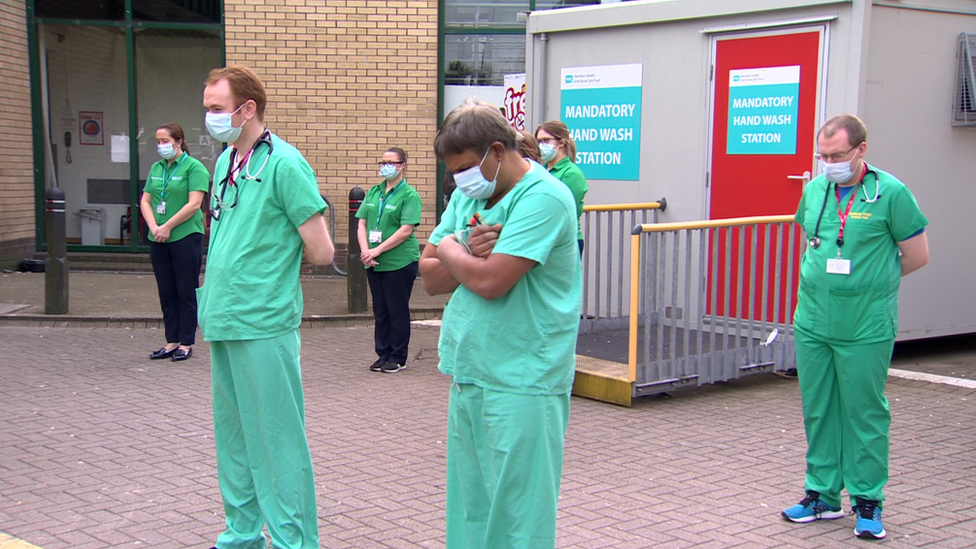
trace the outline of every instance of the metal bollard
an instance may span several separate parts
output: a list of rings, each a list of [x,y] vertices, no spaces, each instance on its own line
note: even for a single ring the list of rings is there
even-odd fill
[[[349,236],[347,270],[348,313],[361,313],[367,311],[367,288],[366,271],[360,257],[361,252],[358,240],[358,233],[359,219],[356,218],[356,214],[365,196],[365,191],[359,187],[355,187],[349,191]]]
[[[50,187],[45,194],[45,228],[47,248],[47,255],[45,261],[45,314],[68,314],[68,270],[66,254],[66,231],[65,194],[63,190],[58,187]]]

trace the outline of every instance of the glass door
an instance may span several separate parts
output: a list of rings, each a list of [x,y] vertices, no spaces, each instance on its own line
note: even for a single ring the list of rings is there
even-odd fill
[[[222,65],[222,42],[218,32],[203,30],[137,29],[135,41],[136,89],[137,100],[139,181],[135,191],[138,205],[148,172],[154,163],[161,160],[157,152],[155,137],[156,128],[165,123],[176,123],[183,129],[190,156],[201,161],[212,176],[215,162],[222,149],[222,144],[212,140],[205,127],[202,100],[203,84],[210,70]],[[130,231],[130,238],[136,238],[139,243],[145,243],[146,229],[137,206],[132,217],[139,221]],[[208,199],[203,202],[206,229],[209,225]]]

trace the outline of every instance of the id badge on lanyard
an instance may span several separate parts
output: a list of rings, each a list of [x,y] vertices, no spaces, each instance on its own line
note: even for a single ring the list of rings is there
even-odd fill
[[[840,225],[837,243],[837,258],[827,260],[826,272],[829,274],[849,275],[851,271],[851,260],[840,257],[844,242],[844,231],[853,204],[856,196],[856,187],[849,191],[850,197],[845,211],[841,212],[840,200],[841,201],[839,188],[835,187],[835,190],[838,202],[838,214],[840,221]]]
[[[383,242],[382,232],[379,228],[385,206],[390,197],[399,189],[403,182],[402,181],[396,185],[393,190],[386,194],[381,193],[381,197],[378,206],[378,214],[376,222],[376,228],[368,232],[368,242],[375,245]]]

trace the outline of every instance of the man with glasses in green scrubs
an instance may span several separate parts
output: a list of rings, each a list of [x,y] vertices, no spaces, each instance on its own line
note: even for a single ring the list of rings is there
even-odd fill
[[[199,293],[199,320],[204,339],[210,342],[214,422],[219,484],[224,505],[226,529],[217,539],[216,549],[265,549],[268,543],[261,529],[266,523],[274,547],[284,549],[318,549],[317,507],[311,458],[305,432],[305,414],[300,362],[300,325],[303,303],[299,274],[303,257],[312,264],[331,264],[334,250],[323,216],[326,206],[321,197],[314,172],[299,151],[266,129],[263,121],[267,100],[264,85],[251,69],[238,65],[211,70],[204,93],[207,129],[216,140],[230,144],[217,160],[211,199],[212,223],[205,282]]]
[[[545,549],[555,547],[556,514],[563,459],[563,450],[574,372],[582,288],[575,202],[570,190],[537,164],[520,157],[516,133],[494,106],[469,99],[446,117],[434,140],[435,154],[454,175],[457,189],[422,254],[420,265],[425,290],[432,295],[453,292],[444,313],[439,343],[440,371],[453,377],[449,402],[447,456],[447,548]]]
[[[808,446],[805,496],[799,503],[782,511],[783,518],[800,523],[843,517],[840,491],[846,487],[857,518],[854,533],[859,538],[878,539],[887,536],[880,517],[888,471],[890,411],[884,392],[898,324],[898,295],[901,278],[927,264],[929,254],[925,228],[928,222],[908,188],[892,175],[865,163],[867,131],[862,121],[853,115],[837,115],[826,122],[818,133],[818,155],[824,173],[810,182],[804,190],[796,216],[808,239],[801,266],[798,303],[794,319],[797,367]]]

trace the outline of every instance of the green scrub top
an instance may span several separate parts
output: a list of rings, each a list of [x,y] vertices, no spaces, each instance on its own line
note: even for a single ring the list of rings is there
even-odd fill
[[[587,182],[580,168],[567,156],[551,167],[549,171],[553,176],[563,182],[571,191],[576,203],[577,231],[577,239],[582,241],[583,237],[581,230],[580,219],[583,213],[584,202],[584,198],[588,190]]]
[[[486,200],[471,199],[460,192],[455,193],[429,241],[436,246],[446,236],[465,229],[473,214],[479,211],[488,225],[502,224],[503,228],[492,252],[530,259],[537,262],[506,294],[493,300],[486,300],[462,285],[455,290],[444,311],[439,346],[440,370],[459,383],[470,383],[485,388],[524,395],[557,395],[571,391],[575,370],[575,351],[581,308],[582,279],[572,193],[540,165],[530,161],[532,168],[494,207],[486,210]]]
[[[252,154],[250,169],[256,179],[245,179],[241,173],[220,199],[233,148],[226,149],[217,159],[211,209],[216,208],[218,197],[224,205],[212,223],[204,285],[198,292],[198,311],[200,327],[206,341],[265,339],[280,336],[299,327],[303,308],[303,296],[299,278],[304,243],[296,229],[314,215],[325,211],[326,205],[320,194],[315,174],[301,153],[296,148],[272,134],[273,151],[268,159],[268,144],[260,144]],[[266,158],[269,162],[259,173],[255,173]]]
[[[171,166],[167,166],[167,159],[160,160],[151,166],[143,192],[149,193],[156,223],[162,226],[188,203],[190,191],[200,191],[205,193],[209,190],[210,176],[205,166],[198,160],[183,152]],[[202,210],[197,209],[190,218],[171,230],[168,242],[174,242],[194,233],[204,234]],[[158,206],[165,200],[165,214],[158,213]],[[154,237],[150,232],[149,239],[155,241]]]
[[[389,193],[385,192],[386,182],[375,185],[368,191],[356,215],[357,219],[365,219],[367,231],[378,229],[382,232],[382,238],[384,242],[404,225],[419,225],[421,220],[422,206],[420,197],[416,190],[403,179]],[[420,259],[419,243],[412,232],[409,237],[396,247],[381,254],[378,264],[372,269],[377,272],[396,271]],[[370,242],[369,247],[374,248],[380,244]]]
[[[863,180],[851,192],[856,194],[845,226],[840,258],[850,260],[850,275],[827,273],[828,261],[838,257],[837,241],[840,225],[839,206],[834,186],[821,175],[810,182],[804,190],[795,218],[806,234],[806,249],[801,262],[799,293],[794,323],[798,329],[831,341],[869,343],[892,339],[898,331],[898,294],[901,277],[898,243],[911,237],[923,229],[928,223],[910,190],[891,174],[869,166]],[[814,249],[808,242],[816,235],[821,239],[820,247]],[[827,198],[818,233],[816,226],[826,194]],[[851,195],[845,195],[840,201],[840,208],[845,210]],[[864,199],[874,199],[876,189],[881,195],[873,204]]]

